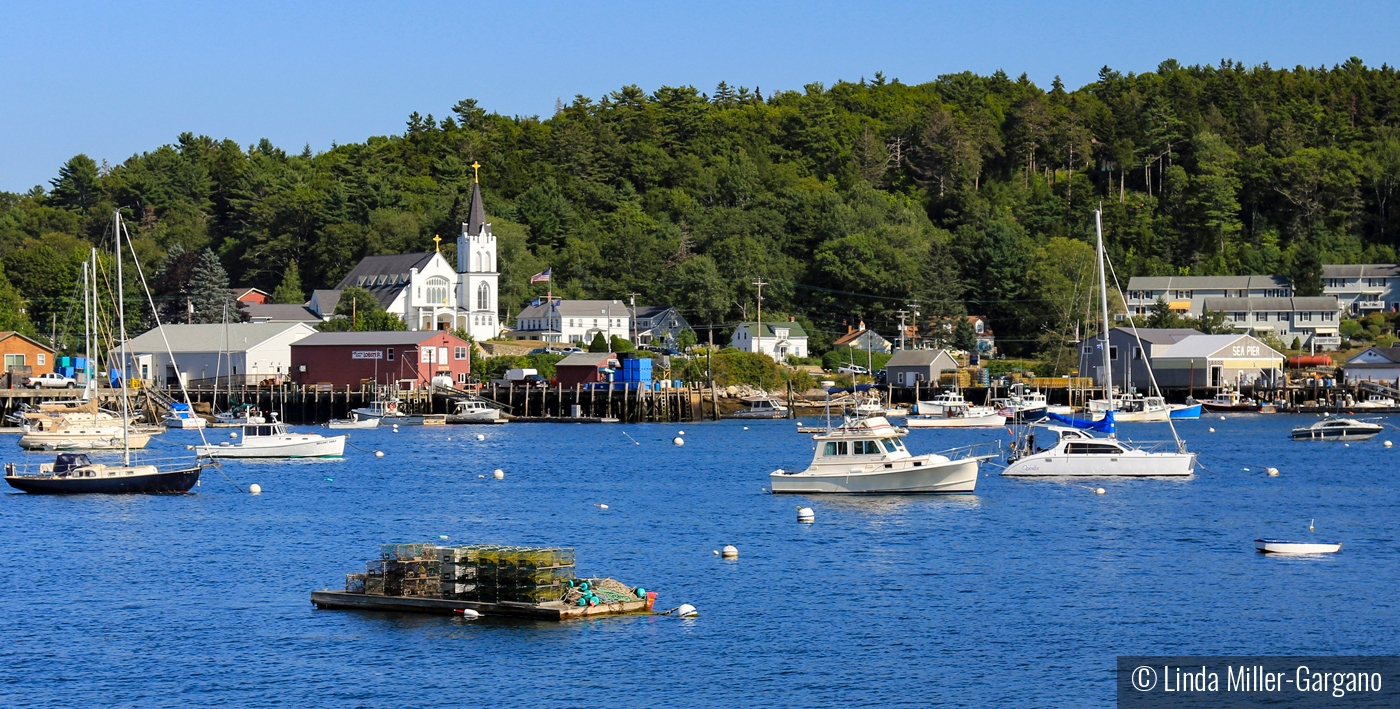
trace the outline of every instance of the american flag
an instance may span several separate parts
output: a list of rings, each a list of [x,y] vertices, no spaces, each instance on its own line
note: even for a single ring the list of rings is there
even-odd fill
[[[548,268],[544,271],[534,275],[530,279],[530,283],[551,282],[551,274],[552,268]]]

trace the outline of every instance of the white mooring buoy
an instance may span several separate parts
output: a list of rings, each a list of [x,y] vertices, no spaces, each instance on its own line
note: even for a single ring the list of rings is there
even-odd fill
[[[801,523],[814,523],[815,519],[815,514],[813,509],[809,507],[797,507],[797,520]]]
[[[725,545],[721,551],[722,558],[738,558],[739,553],[736,547],[732,545]]]
[[[679,446],[684,446],[684,439],[678,436],[672,440],[674,445]]]
[[[1386,448],[1391,448],[1393,444],[1390,440],[1387,440],[1383,442],[1383,446]]]
[[[686,433],[682,430],[680,430],[677,435],[682,436],[686,435],[684,434]]]
[[[1101,487],[1099,487],[1094,490],[1095,494],[1099,495],[1103,495],[1106,494],[1106,489]]]
[[[1222,416],[1219,417],[1221,421],[1226,420],[1226,417],[1222,415]]]
[[[743,429],[744,430],[746,431],[750,429],[746,426],[744,426]]]
[[[475,619],[480,617],[480,613],[474,610],[470,609],[462,609],[457,612],[465,619]]]
[[[601,510],[605,510],[609,509],[609,505],[605,503],[597,503],[595,506],[599,507]]]
[[[248,489],[249,493],[256,495],[260,494],[262,492],[262,488],[257,484],[255,483],[250,485]]]
[[[376,450],[374,454],[376,458],[380,458],[384,457],[384,452],[381,450]]]
[[[694,617],[698,617],[698,610],[693,605],[687,604],[683,604],[675,610],[676,615],[683,618]]]
[[[486,437],[485,436],[484,434],[477,434],[476,436],[476,440],[480,441],[484,441]]]
[[[238,433],[236,432],[230,432],[229,434],[229,438],[232,439],[237,439],[238,437]]]
[[[1267,467],[1266,470],[1266,474],[1271,477],[1276,477],[1280,474],[1278,469],[1274,467]]]
[[[1215,432],[1215,429],[1213,427],[1209,427],[1211,428],[1208,428],[1208,432],[1213,433]]]
[[[499,469],[495,469],[493,472],[493,477],[498,480],[502,480],[505,476],[503,470]]]

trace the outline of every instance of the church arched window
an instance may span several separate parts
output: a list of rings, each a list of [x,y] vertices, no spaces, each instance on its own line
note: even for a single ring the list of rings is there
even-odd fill
[[[427,280],[426,285],[427,296],[426,303],[447,305],[448,301],[448,282],[445,278],[439,277],[432,277]]]
[[[478,289],[477,298],[477,309],[482,310],[490,310],[490,289],[488,283],[481,283]]]

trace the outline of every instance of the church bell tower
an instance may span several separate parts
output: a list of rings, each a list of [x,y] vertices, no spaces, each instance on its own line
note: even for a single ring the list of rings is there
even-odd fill
[[[468,220],[463,226],[457,242],[457,267],[460,299],[459,308],[469,313],[466,328],[475,340],[482,341],[499,335],[500,322],[498,314],[498,269],[496,240],[486,219],[479,182],[479,162],[471,166],[478,171],[473,184]]]

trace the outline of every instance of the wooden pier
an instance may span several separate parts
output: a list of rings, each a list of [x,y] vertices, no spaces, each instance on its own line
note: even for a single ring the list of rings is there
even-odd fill
[[[561,602],[534,604],[504,602],[500,603],[487,603],[422,596],[389,596],[322,590],[312,592],[311,601],[318,609],[327,609],[414,613],[444,615],[460,614],[464,610],[472,610],[484,616],[508,617],[555,621],[601,616],[650,613],[649,600],[645,599],[615,603],[603,603],[596,606],[565,605]]]

